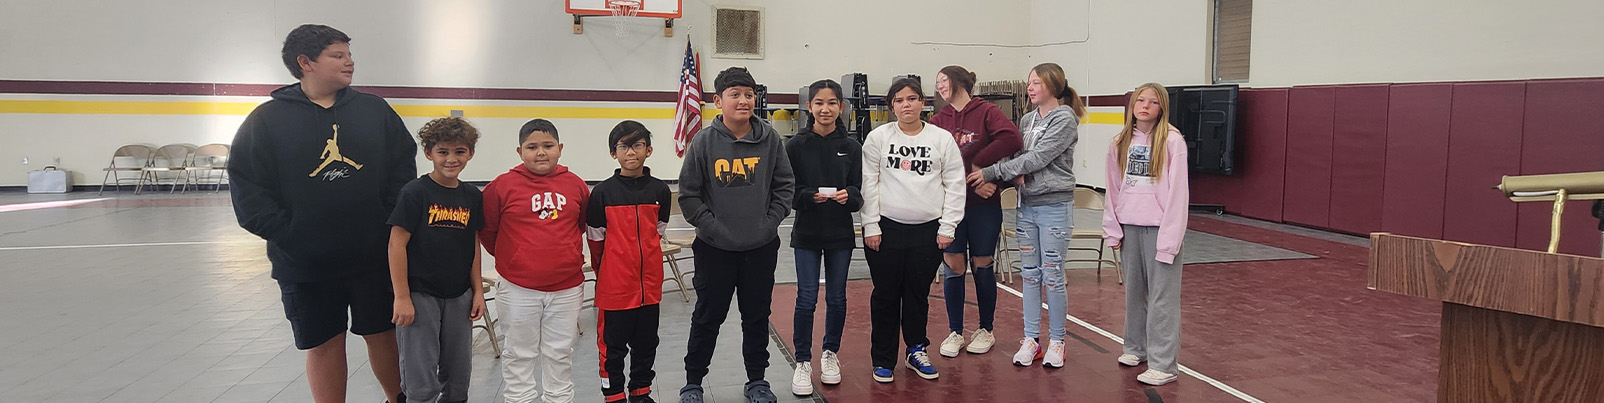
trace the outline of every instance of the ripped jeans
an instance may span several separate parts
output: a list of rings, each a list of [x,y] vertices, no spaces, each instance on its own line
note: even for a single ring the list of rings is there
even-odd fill
[[[1064,260],[1063,254],[1073,227],[1071,202],[1065,202],[1035,206],[1023,205],[1018,208],[1016,225],[1022,269],[1023,289],[1024,334],[1028,338],[1039,339],[1041,310],[1045,293],[1050,327],[1049,340],[1063,340],[1066,333],[1067,295],[1062,264]]]

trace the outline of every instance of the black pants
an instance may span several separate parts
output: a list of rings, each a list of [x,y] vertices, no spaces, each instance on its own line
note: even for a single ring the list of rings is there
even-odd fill
[[[600,325],[604,344],[601,352],[603,359],[603,369],[609,381],[603,388],[604,399],[609,402],[622,401],[629,397],[649,394],[655,375],[653,368],[659,339],[658,335],[660,306],[656,304],[625,310],[603,310]],[[629,361],[629,370],[626,384],[625,364],[626,356]]]
[[[779,241],[778,237],[762,247],[746,251],[725,251],[709,245],[698,238],[693,244],[695,271],[693,277],[693,286],[698,296],[693,314],[686,358],[687,384],[700,385],[708,370],[721,326],[727,317],[732,298],[738,297],[742,332],[742,349],[748,381],[762,380],[768,364],[769,323]]]
[[[936,240],[939,223],[935,221],[914,225],[902,224],[887,219],[881,221],[882,241],[878,251],[866,248],[865,252],[874,288],[870,298],[871,318],[871,364],[878,367],[893,368],[898,361],[898,334],[900,329],[904,343],[909,346],[928,345],[927,330],[930,286],[942,261],[942,250],[937,247]]]

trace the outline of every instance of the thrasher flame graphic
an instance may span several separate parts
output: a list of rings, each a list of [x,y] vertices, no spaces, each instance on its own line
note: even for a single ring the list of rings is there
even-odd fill
[[[471,211],[463,207],[450,207],[434,204],[429,207],[427,224],[431,227],[440,227],[462,229],[466,228],[471,217]]]

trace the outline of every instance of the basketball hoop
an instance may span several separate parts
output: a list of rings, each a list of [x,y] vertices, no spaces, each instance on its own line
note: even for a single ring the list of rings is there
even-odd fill
[[[636,17],[640,11],[641,7],[641,0],[607,0],[606,5],[613,17]],[[629,32],[625,23],[622,19],[617,19],[615,27],[615,35],[621,38],[629,36]]]

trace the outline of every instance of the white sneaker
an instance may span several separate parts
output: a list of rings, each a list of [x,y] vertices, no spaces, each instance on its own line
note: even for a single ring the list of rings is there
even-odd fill
[[[840,383],[842,379],[840,369],[839,360],[836,353],[832,351],[823,351],[821,361],[821,382],[827,385],[835,385]]]
[[[799,396],[807,396],[813,394],[812,376],[812,368],[810,362],[802,362],[797,365],[793,376],[791,389],[793,394]]]
[[[1040,345],[1033,339],[1027,337],[1020,341],[1021,346],[1019,350],[1013,357],[1013,363],[1018,366],[1029,366],[1036,359],[1042,357],[1043,352]]]
[[[940,354],[945,357],[950,358],[957,357],[963,347],[965,341],[964,336],[957,332],[951,332],[947,338],[940,344]]]
[[[989,351],[995,344],[995,339],[991,332],[984,329],[979,329],[974,332],[970,338],[971,341],[965,350],[972,354],[983,354]]]
[[[1065,346],[1063,340],[1051,340],[1043,359],[1043,366],[1050,368],[1060,368],[1064,366]]]
[[[1142,358],[1135,355],[1129,354],[1123,354],[1118,357],[1118,362],[1122,365],[1130,367],[1134,367],[1139,365],[1143,360]]]
[[[1137,380],[1142,383],[1155,386],[1158,386],[1173,382],[1177,380],[1178,376],[1174,374],[1166,373],[1151,369],[1150,369],[1137,376]]]

